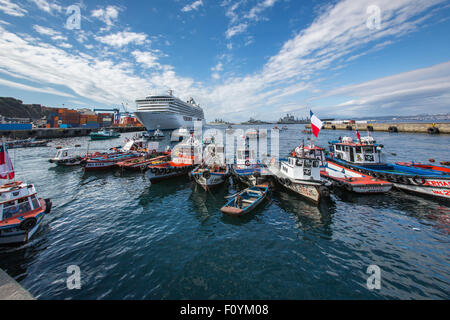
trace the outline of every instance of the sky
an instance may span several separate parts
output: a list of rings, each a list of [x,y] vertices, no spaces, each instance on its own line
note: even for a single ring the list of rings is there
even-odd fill
[[[261,120],[276,120],[288,112],[300,117],[307,117],[311,108],[321,118],[339,118],[448,113],[450,108],[450,2],[443,0],[345,0],[338,1],[302,0],[171,0],[127,1],[0,0],[0,96],[14,97],[26,103],[34,103],[52,107],[85,108],[111,108],[123,105],[130,111],[136,110],[136,99],[173,90],[174,95],[184,100],[193,97],[203,108],[208,122],[218,118],[230,121],[245,121],[251,117]]]

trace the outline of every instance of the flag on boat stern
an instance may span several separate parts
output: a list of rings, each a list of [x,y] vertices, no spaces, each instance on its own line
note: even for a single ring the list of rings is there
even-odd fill
[[[311,116],[311,122],[313,134],[318,138],[319,133],[323,126],[323,122],[316,116],[314,114],[311,110],[310,112]]]
[[[361,136],[358,130],[356,132],[358,140],[361,141]]]
[[[12,162],[7,151],[7,149],[5,144],[3,141],[3,143],[0,147],[0,179],[7,179],[11,180],[14,179],[15,175]]]

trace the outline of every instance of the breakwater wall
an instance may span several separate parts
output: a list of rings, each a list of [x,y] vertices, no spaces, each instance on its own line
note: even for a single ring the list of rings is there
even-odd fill
[[[36,300],[32,295],[13,279],[7,274],[2,270],[0,268],[0,300]]]
[[[450,123],[371,123],[363,124],[359,123],[357,124],[324,124],[323,129],[328,130],[342,130],[353,131],[357,130],[362,131],[375,131],[397,133],[395,132],[412,133],[442,134],[450,134]],[[306,125],[307,128],[311,129],[311,125]]]
[[[26,130],[0,131],[0,136],[12,139],[24,139],[31,138],[42,139],[46,139],[67,138],[72,137],[87,136],[94,131],[98,131],[98,129],[80,128],[35,128],[37,129]],[[142,127],[114,127],[105,129],[112,129],[120,133],[131,132],[146,131],[146,128]]]

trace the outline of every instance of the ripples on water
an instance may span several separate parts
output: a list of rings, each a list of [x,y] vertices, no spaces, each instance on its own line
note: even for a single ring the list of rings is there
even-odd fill
[[[56,168],[46,161],[54,154],[54,147],[12,151],[18,177],[36,185],[39,195],[53,199],[54,208],[31,243],[21,247],[9,247],[0,249],[0,266],[15,278],[35,296],[42,299],[357,299],[388,299],[449,298],[449,236],[450,230],[449,207],[434,201],[397,191],[385,195],[357,196],[336,192],[330,201],[317,208],[293,194],[275,190],[269,200],[252,214],[239,219],[223,216],[220,211],[226,196],[236,192],[232,182],[213,193],[207,193],[187,179],[173,180],[150,186],[142,174],[83,173],[81,169]],[[450,136],[375,133],[376,140],[386,146],[389,161],[405,161],[450,160]],[[281,151],[284,155],[300,143],[302,126],[291,126],[289,132],[281,132]],[[382,290],[370,292],[366,286],[368,265],[379,265],[382,271]],[[82,289],[70,291],[66,286],[66,270],[71,264],[81,267]],[[123,142],[123,136],[120,140],[90,143],[90,150],[104,150]],[[326,147],[327,141],[350,133],[323,131],[318,144]],[[54,141],[53,145],[82,143],[84,152],[88,142],[87,138]]]

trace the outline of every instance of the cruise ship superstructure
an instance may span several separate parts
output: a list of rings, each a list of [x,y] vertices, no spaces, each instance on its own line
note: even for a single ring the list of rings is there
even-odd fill
[[[205,121],[203,109],[191,97],[189,101],[185,102],[173,96],[173,91],[169,89],[167,95],[150,96],[144,99],[140,99],[136,100],[137,106],[137,110],[135,114],[138,120],[149,130],[155,130],[158,128],[164,130],[173,130],[184,127],[185,128],[193,128],[196,121],[206,122]]]

